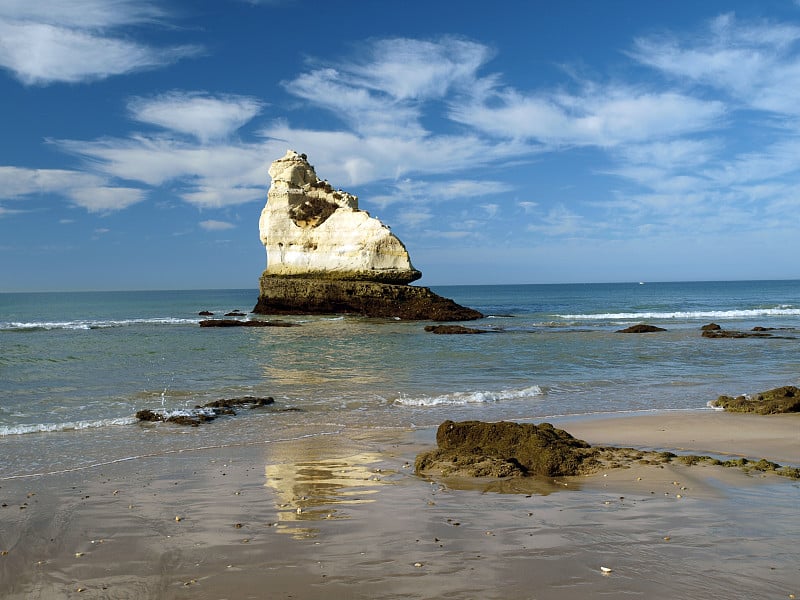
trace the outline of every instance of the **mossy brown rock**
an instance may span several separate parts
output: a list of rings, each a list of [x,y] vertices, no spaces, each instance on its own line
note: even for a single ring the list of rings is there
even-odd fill
[[[712,406],[723,408],[730,412],[748,412],[760,414],[774,414],[800,412],[800,388],[793,386],[784,386],[757,394],[753,397],[744,395],[736,397],[722,396],[712,403]]]
[[[440,471],[444,475],[463,475],[477,477],[499,477],[529,475],[552,476],[575,475],[594,467],[596,463],[595,455],[597,451],[584,441],[575,438],[564,430],[557,429],[547,422],[539,425],[508,422],[489,423],[477,421],[455,422],[447,420],[439,426],[436,437],[438,448],[432,451],[422,453],[416,458],[415,467],[418,473],[433,470]]]

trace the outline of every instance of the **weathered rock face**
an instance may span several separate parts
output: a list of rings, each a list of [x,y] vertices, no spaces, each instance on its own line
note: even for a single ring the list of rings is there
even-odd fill
[[[435,294],[427,288],[407,285],[422,276],[413,266],[405,246],[387,227],[364,211],[359,210],[357,197],[333,188],[326,182],[319,179],[305,156],[290,150],[284,157],[274,162],[268,171],[273,181],[259,222],[261,239],[267,250],[267,267],[261,278],[259,300],[252,312],[260,314],[333,314],[352,313],[366,316],[414,320],[459,321],[482,318],[482,314]]]
[[[358,209],[358,198],[346,192],[335,190],[325,181],[320,180],[304,155],[289,150],[284,157],[272,163],[269,172],[272,182],[268,195],[268,201],[261,214],[259,225],[261,239],[266,248],[268,257],[266,275],[310,277],[328,279],[370,281],[395,284],[407,284],[421,277],[421,273],[412,266],[407,250],[400,240],[391,233],[390,229],[364,211]]]

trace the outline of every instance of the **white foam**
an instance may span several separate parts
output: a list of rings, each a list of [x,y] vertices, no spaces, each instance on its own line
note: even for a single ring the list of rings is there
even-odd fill
[[[43,433],[58,432],[99,428],[111,426],[129,425],[136,422],[135,416],[118,418],[89,421],[80,421],[57,423],[46,423],[5,426],[0,427],[0,437],[15,435],[21,435],[35,433]]]
[[[773,316],[800,316],[800,308],[781,306],[774,308],[746,309],[722,311],[685,311],[663,312],[631,312],[588,314],[561,314],[556,316],[564,319],[585,320],[618,320],[641,319],[730,319]]]
[[[136,325],[176,325],[197,324],[200,319],[193,319],[164,317],[165,318],[149,318],[110,320],[84,320],[62,321],[0,322],[0,330],[13,331],[59,330],[81,330],[100,329],[131,326]]]
[[[460,405],[487,403],[544,395],[544,392],[540,386],[535,385],[526,388],[513,390],[488,391],[456,392],[439,396],[401,397],[395,400],[396,404],[407,406],[427,406]]]

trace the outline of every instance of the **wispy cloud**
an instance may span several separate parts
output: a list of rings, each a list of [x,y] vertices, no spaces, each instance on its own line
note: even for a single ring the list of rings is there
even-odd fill
[[[263,103],[251,97],[228,95],[212,95],[202,92],[174,91],[151,98],[134,98],[128,103],[128,108],[133,118],[139,121],[156,125],[177,132],[192,135],[202,142],[224,139],[243,125],[251,120],[261,111]]]
[[[709,23],[708,30],[699,35],[681,37],[673,35],[638,38],[630,55],[637,60],[672,76],[688,80],[702,86],[709,86],[726,92],[745,105],[758,109],[800,116],[800,48],[797,43],[800,39],[800,26],[766,21],[756,22],[739,22],[732,13],[718,17]]]
[[[589,146],[610,147],[622,144],[678,136],[711,128],[725,113],[725,106],[717,101],[706,101],[670,91],[645,91],[622,86],[607,86],[587,85],[581,94],[551,93],[525,93],[510,89],[497,90],[476,102],[452,107],[451,118],[494,136],[505,138],[520,138],[549,146]]]
[[[204,220],[199,223],[199,226],[203,229],[207,231],[220,231],[227,230],[235,228],[234,224],[225,221],[215,220]]]
[[[30,169],[14,167],[0,167],[0,198],[8,200],[18,200],[37,195],[54,195],[67,197],[74,204],[84,208],[90,212],[108,212],[124,209],[145,199],[145,191],[137,188],[110,186],[107,180],[97,175],[77,171],[46,169]]]
[[[10,0],[0,5],[0,66],[12,72],[19,80],[28,85],[45,85],[57,82],[86,82],[138,70],[159,67],[199,53],[200,47],[189,45],[164,47],[158,48],[130,40],[124,33],[125,28],[154,22],[165,17],[165,13],[150,3],[133,0],[95,0],[24,2],[20,0]]]

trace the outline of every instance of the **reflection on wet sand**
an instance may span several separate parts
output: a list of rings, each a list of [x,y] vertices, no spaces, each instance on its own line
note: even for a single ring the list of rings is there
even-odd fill
[[[395,474],[376,467],[380,459],[377,453],[360,453],[345,457],[267,464],[265,468],[266,481],[264,485],[275,491],[278,516],[277,530],[297,538],[316,537],[318,530],[312,523],[324,519],[341,519],[349,517],[344,506],[374,502],[371,496],[377,493],[385,478]]]

